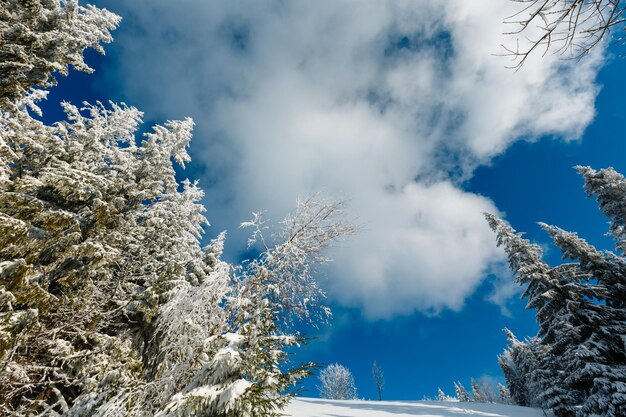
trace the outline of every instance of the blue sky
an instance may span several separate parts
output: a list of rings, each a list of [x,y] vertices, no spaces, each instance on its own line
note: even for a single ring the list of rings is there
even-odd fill
[[[314,340],[297,354],[296,360],[344,364],[352,370],[361,397],[375,398],[370,366],[376,360],[386,374],[385,399],[418,399],[436,394],[437,386],[451,393],[453,380],[469,384],[470,377],[500,379],[496,356],[506,344],[501,329],[508,326],[521,338],[535,333],[533,314],[526,311],[502,263],[503,257],[481,216],[482,211],[499,211],[519,230],[546,247],[549,261],[560,260],[534,222],[543,221],[574,231],[603,248],[611,244],[604,237],[606,223],[592,200],[585,198],[573,165],[611,166],[626,173],[620,106],[625,90],[621,80],[626,61],[611,56],[623,52],[619,46],[607,51],[599,48],[582,62],[562,61],[555,56],[531,60],[517,73],[504,69],[505,59],[492,55],[506,39],[500,22],[512,6],[503,1],[449,2],[314,2],[309,5],[268,2],[136,1],[95,1],[124,17],[104,58],[89,52],[88,61],[97,71],[91,75],[73,72],[53,89],[44,108],[48,121],[60,119],[59,101],[123,101],[144,110],[146,125],[192,115],[197,125],[191,149],[193,162],[183,175],[199,179],[208,196],[209,238],[228,228],[227,256],[236,260],[246,239],[236,227],[252,210],[265,209],[274,220],[288,212],[296,198],[321,189],[350,201],[350,216],[363,227],[361,234],[339,245],[324,282],[335,317],[330,325],[306,331]],[[309,395],[317,395],[314,377],[305,384]]]

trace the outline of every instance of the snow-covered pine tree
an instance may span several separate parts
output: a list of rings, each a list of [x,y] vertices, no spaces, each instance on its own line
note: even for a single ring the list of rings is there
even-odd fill
[[[301,204],[295,214],[285,219],[277,244],[265,247],[260,258],[243,268],[221,262],[224,234],[203,249],[199,243],[206,222],[201,204],[202,192],[193,182],[176,180],[173,163],[184,166],[193,123],[189,119],[158,126],[142,140],[135,137],[142,115],[137,109],[123,105],[85,105],[82,109],[64,103],[67,120],[48,127],[31,116],[46,93],[29,87],[51,85],[51,71],[63,74],[68,64],[87,71],[81,55],[84,48],[110,39],[109,30],[119,21],[116,16],[89,6],[83,9],[73,1],[26,1],[0,10],[3,77],[0,117],[0,386],[0,414],[16,415],[123,416],[185,415],[246,416],[273,415],[288,398],[283,390],[308,372],[308,365],[285,371],[286,349],[301,339],[283,332],[290,320],[313,320],[330,312],[318,306],[323,293],[313,280],[314,265],[326,260],[321,253],[333,241],[354,229],[335,219],[342,206],[315,198]]]
[[[595,170],[587,166],[577,166],[576,170],[583,177],[584,183],[584,189],[588,197],[595,197],[600,204],[599,208],[604,215],[610,219],[610,232],[616,243],[616,248],[619,253],[626,253],[626,181],[623,175],[611,168]],[[619,288],[623,290],[625,285],[623,281],[615,277],[615,283]],[[626,303],[624,296],[621,302]]]
[[[209,365],[199,370],[198,374],[166,405],[161,415],[187,415],[191,409],[199,415],[264,417],[280,415],[280,410],[291,398],[290,390],[301,379],[311,374],[312,362],[291,368],[288,360],[287,348],[305,342],[301,335],[288,332],[291,322],[310,322],[328,317],[331,311],[320,306],[319,301],[323,294],[311,276],[316,266],[329,260],[323,256],[323,250],[335,240],[354,231],[354,227],[343,221],[340,215],[345,205],[326,200],[318,195],[299,202],[295,211],[283,220],[281,229],[277,233],[267,236],[263,220],[259,214],[242,226],[254,229],[249,244],[259,244],[262,251],[259,257],[233,269],[234,285],[226,296],[224,321],[207,340],[212,350],[208,355]]]
[[[507,386],[504,385],[500,383],[498,385],[498,396],[499,394],[498,402],[505,404],[511,404],[512,400],[510,392]]]
[[[526,373],[520,368],[519,357],[519,353],[522,347],[517,339],[510,330],[506,329],[505,330],[509,344],[503,353],[498,356],[498,361],[499,365],[502,370],[505,377],[512,401],[516,404],[523,406],[529,406],[531,402],[527,388],[526,377]]]
[[[458,401],[463,402],[470,402],[471,398],[469,394],[462,384],[460,382],[456,382],[454,383],[456,398],[457,396]]]
[[[477,381],[472,376],[471,381],[472,393],[472,397],[473,401],[478,402],[486,402],[485,398],[483,396],[480,388],[478,385]]]
[[[0,70],[0,105],[3,106],[22,97],[30,87],[48,87],[56,83],[54,73],[67,75],[69,65],[77,70],[89,72],[93,71],[83,60],[84,49],[92,48],[104,54],[101,42],[111,42],[111,32],[120,23],[120,17],[104,9],[100,9],[90,5],[85,7],[79,5],[77,0],[4,0],[0,9]]]
[[[148,138],[138,147],[134,137],[141,115],[136,109],[113,105],[110,111],[100,105],[84,107],[82,111],[66,103],[68,121],[47,127],[32,118],[21,104],[17,113],[3,113],[2,125],[8,149],[2,166],[9,167],[9,175],[0,190],[0,201],[2,236],[2,288],[5,301],[2,306],[3,354],[3,406],[17,414],[26,409],[73,413],[96,412],[100,406],[145,378],[141,364],[148,363],[154,320],[174,283],[191,280],[192,273],[205,272],[193,277],[196,283],[205,280],[211,266],[203,264],[198,238],[205,220],[198,201],[203,195],[189,183],[178,192],[170,159],[177,159],[190,138],[191,121],[170,122],[159,138]],[[159,247],[161,254],[144,254],[151,247]],[[161,155],[150,154],[149,146],[161,148]],[[155,172],[147,173],[144,165],[152,166]],[[162,212],[173,222],[158,218]],[[164,163],[169,165],[170,172],[162,170]],[[21,324],[15,327],[16,317]]]
[[[564,231],[554,226],[542,225],[567,259],[580,261],[575,265],[581,274],[597,281],[597,283],[589,282],[572,297],[565,321],[574,327],[566,333],[566,338],[561,337],[557,347],[563,352],[557,356],[563,359],[567,385],[580,392],[585,400],[580,414],[619,415],[626,411],[626,355],[624,341],[626,334],[626,308],[619,306],[622,301],[614,299],[616,292],[616,282],[626,277],[621,272],[621,262],[615,262],[613,268],[607,267],[607,262],[603,262],[603,258],[613,259],[619,257],[611,252],[605,252],[605,256],[575,234]]]
[[[555,386],[562,386],[562,381],[558,379],[557,370],[553,364],[546,362],[550,356],[546,349],[541,343],[541,339],[535,337],[520,342],[509,329],[505,329],[509,344],[504,353],[500,357],[500,362],[511,391],[511,395],[516,404],[535,407],[545,407],[544,400],[554,401],[551,397],[543,394],[547,392],[553,393]]]
[[[521,367],[526,375],[527,390],[533,406],[552,410],[559,416],[572,416],[576,405],[580,402],[578,391],[569,387],[565,379],[567,374],[561,357],[554,354],[555,346],[543,343],[541,339],[535,337],[527,341],[527,352],[523,360]]]
[[[576,167],[585,180],[585,189],[589,195],[594,195],[600,203],[601,211],[611,219],[611,235],[615,238],[617,252],[599,251],[576,235],[553,226],[541,224],[570,263],[548,269],[539,256],[526,256],[533,245],[523,239],[499,219],[488,216],[488,220],[498,235],[498,241],[506,247],[512,269],[518,274],[518,283],[529,283],[525,294],[528,298],[529,307],[537,309],[537,318],[540,328],[538,344],[543,354],[534,371],[524,377],[530,381],[539,382],[544,388],[537,396],[544,407],[553,409],[558,416],[577,415],[584,416],[595,414],[612,417],[626,414],[626,355],[624,341],[626,337],[626,272],[624,256],[626,200],[626,181],[623,176],[611,169],[596,171],[588,167]],[[520,263],[518,259],[525,259],[526,263]]]
[[[560,356],[563,352],[564,346],[573,346],[577,340],[576,330],[572,328],[571,311],[568,307],[570,302],[582,288],[579,283],[581,277],[576,268],[568,264],[552,268],[543,262],[541,248],[525,239],[507,224],[496,216],[486,215],[489,224],[496,233],[498,244],[504,246],[509,258],[509,264],[516,277],[516,282],[526,287],[522,297],[527,299],[527,307],[537,310],[537,322],[539,326],[538,336],[529,343],[521,344],[507,335],[515,348],[514,360],[523,377],[526,393],[525,397],[532,405],[554,410],[557,415],[562,416],[572,415],[581,395],[573,389],[566,387],[564,381],[564,364]],[[517,400],[517,393],[512,392],[513,398]],[[507,381],[512,387],[516,385],[511,381]]]
[[[554,283],[550,275],[550,267],[542,261],[543,250],[536,244],[532,244],[527,240],[522,238],[522,234],[518,233],[509,225],[495,215],[485,214],[487,221],[496,234],[497,245],[503,246],[508,256],[509,266],[516,276],[516,283],[526,286],[522,298],[527,299],[527,308],[537,309],[537,321],[540,327],[540,333],[545,334],[550,330],[553,307]]]
[[[445,394],[441,388],[438,388],[438,393],[437,397],[438,401],[447,401],[447,398]]]

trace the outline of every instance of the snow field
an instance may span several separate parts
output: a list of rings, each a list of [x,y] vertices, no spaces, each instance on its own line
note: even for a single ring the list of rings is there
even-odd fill
[[[477,417],[547,417],[542,410],[532,408],[509,405],[485,403],[423,401],[376,401],[354,400],[334,400],[303,398],[299,398],[292,401],[284,411],[285,415],[291,417],[405,417],[409,416],[432,417],[459,417],[471,415]],[[548,417],[552,417],[552,413],[548,413]]]

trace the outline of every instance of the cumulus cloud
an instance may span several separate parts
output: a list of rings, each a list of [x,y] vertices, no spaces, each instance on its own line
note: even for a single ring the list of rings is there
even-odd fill
[[[415,309],[434,314],[444,307],[457,310],[461,308],[465,299],[491,271],[492,267],[502,260],[500,252],[494,249],[494,238],[481,213],[486,211],[495,213],[497,208],[486,198],[462,191],[449,182],[440,182],[430,185],[414,182],[395,192],[373,195],[375,203],[367,209],[368,218],[378,220],[369,230],[365,229],[362,236],[352,244],[351,250],[341,252],[336,262],[337,274],[332,283],[333,292],[344,302],[363,305],[365,314],[370,317],[386,317],[398,313],[410,313]],[[368,206],[369,198],[357,202],[359,207]]]
[[[291,208],[295,198],[324,188],[329,194],[350,199],[351,213],[365,231],[336,251],[329,284],[331,298],[362,309],[371,317],[461,308],[465,299],[504,259],[481,215],[483,211],[498,212],[491,200],[463,189],[463,183],[478,165],[487,163],[516,140],[552,135],[568,140],[578,138],[594,116],[594,101],[599,88],[593,83],[602,58],[600,50],[582,62],[561,61],[557,56],[530,59],[519,73],[503,68],[508,62],[494,55],[504,40],[502,18],[512,13],[514,3],[500,0],[411,1],[389,0],[290,2],[278,1],[137,0],[112,4],[112,8],[127,17],[117,35],[117,60],[109,87],[121,87],[132,102],[157,118],[194,117],[197,127],[191,153],[205,165],[204,181],[210,218],[217,228],[232,228],[251,211],[264,208],[276,219]],[[499,304],[508,292],[503,289],[491,298]]]

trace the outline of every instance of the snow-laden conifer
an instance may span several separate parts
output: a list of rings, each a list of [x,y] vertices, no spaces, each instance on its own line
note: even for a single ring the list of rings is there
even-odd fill
[[[315,197],[301,203],[272,240],[261,234],[263,228],[257,224],[255,236],[264,242],[260,257],[239,267],[221,260],[225,234],[221,234],[204,249],[199,245],[207,223],[201,203],[203,191],[192,181],[177,182],[174,163],[184,168],[193,122],[189,119],[167,122],[141,137],[136,136],[143,116],[136,108],[112,103],[76,106],[63,102],[66,120],[49,127],[32,116],[41,113],[36,103],[47,95],[30,87],[51,85],[50,71],[64,72],[68,64],[89,71],[82,61],[82,49],[109,40],[109,31],[119,18],[90,6],[82,8],[73,1],[40,1],[10,2],[14,7],[1,10],[3,64],[2,97],[6,106],[0,106],[0,387],[0,415],[134,416],[175,415],[274,416],[288,400],[291,386],[309,373],[310,363],[296,368],[287,365],[287,349],[299,343],[302,337],[287,330],[291,321],[313,321],[330,313],[320,303],[324,295],[313,279],[315,265],[326,261],[323,252],[332,241],[354,230],[339,218],[342,205]],[[9,50],[31,66],[16,65]],[[81,40],[72,41],[73,30],[81,31]],[[32,49],[22,47],[32,40]]]
[[[512,402],[511,395],[509,390],[508,387],[500,383],[498,383],[498,396],[499,394],[498,402],[505,404],[511,404]]]
[[[473,378],[471,378],[472,396],[473,401],[478,402],[486,402],[486,400],[483,395],[482,391],[478,385],[477,381]]]
[[[584,178],[584,189],[588,196],[593,196],[600,203],[599,207],[602,213],[610,219],[610,231],[616,242],[616,246],[617,250],[623,253],[626,248],[626,180],[623,175],[611,168],[596,170],[587,166],[576,166],[578,173]]]
[[[460,382],[456,382],[454,383],[455,389],[455,393],[458,400],[458,401],[463,402],[467,402],[471,401],[471,398],[469,394],[462,384]]]
[[[527,368],[512,356],[520,347],[510,340],[509,350],[500,359],[514,400],[520,404],[524,396],[519,388],[520,382],[525,388],[526,398],[535,398],[540,406],[551,409],[559,416],[588,415],[595,414],[613,417],[626,413],[625,364],[626,312],[624,298],[626,285],[625,264],[623,256],[626,182],[622,176],[611,169],[596,171],[587,167],[577,167],[585,180],[585,190],[598,198],[601,210],[611,219],[611,235],[615,238],[617,252],[599,251],[577,235],[554,226],[540,224],[569,262],[550,269],[541,259],[540,249],[524,239],[500,219],[487,215],[488,220],[508,254],[510,264],[520,284],[528,284],[525,293],[529,308],[536,309],[540,331],[532,346],[534,364]],[[508,358],[513,358],[514,367]]]
[[[441,388],[438,388],[438,392],[437,397],[438,401],[447,401],[447,397]]]
[[[332,241],[354,230],[339,219],[342,205],[315,198],[303,201],[275,235],[264,236],[261,224],[253,222],[256,239],[263,242],[259,258],[237,267],[220,261],[224,234],[203,250],[199,244],[206,220],[200,204],[204,193],[192,182],[177,183],[171,161],[187,162],[186,148],[191,136],[192,121],[168,122],[140,141],[134,136],[141,120],[141,112],[126,106],[85,105],[82,109],[65,104],[68,120],[50,127],[31,118],[26,108],[6,114],[2,121],[9,150],[3,156],[7,174],[0,190],[1,225],[4,239],[0,269],[3,278],[0,322],[2,357],[4,362],[2,404],[5,411],[19,415],[28,409],[77,415],[136,416],[166,415],[271,416],[287,403],[289,388],[310,372],[311,364],[285,369],[288,348],[302,342],[301,336],[286,331],[293,320],[312,321],[329,312],[319,304],[323,294],[312,278],[316,264],[327,261],[322,252]]]
[[[111,32],[120,22],[120,17],[104,9],[100,9],[90,5],[86,6],[79,5],[77,0],[4,0],[0,9],[0,55],[3,59],[0,63],[0,104],[4,105],[23,96],[28,89],[34,87],[48,87],[55,84],[55,73],[67,75],[69,65],[77,70],[89,72],[94,71],[83,61],[83,53],[86,48],[92,48],[104,54],[101,43],[112,41]]]
[[[527,375],[521,367],[519,356],[522,347],[516,337],[507,329],[505,329],[509,344],[503,353],[498,356],[498,363],[503,372],[512,401],[516,404],[523,406],[527,406],[531,404],[530,394],[528,391],[526,380]]]

